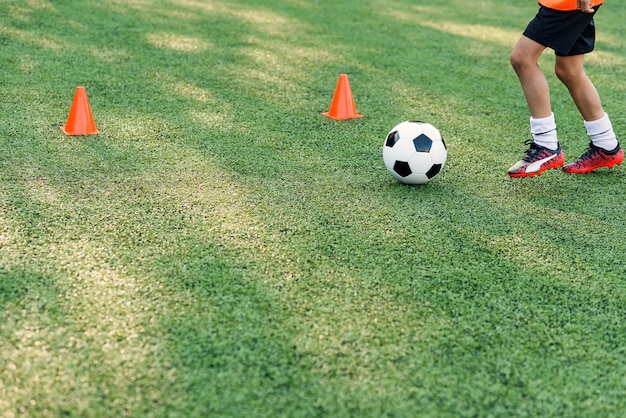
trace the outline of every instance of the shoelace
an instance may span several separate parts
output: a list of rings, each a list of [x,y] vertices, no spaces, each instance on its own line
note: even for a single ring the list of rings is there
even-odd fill
[[[523,160],[528,162],[531,161],[539,150],[538,146],[536,145],[532,139],[528,139],[523,143],[529,147],[526,152]]]
[[[590,141],[589,146],[585,152],[581,156],[580,160],[584,160],[593,159],[594,155],[598,154],[601,149],[601,148],[594,146],[592,142],[591,143]]]

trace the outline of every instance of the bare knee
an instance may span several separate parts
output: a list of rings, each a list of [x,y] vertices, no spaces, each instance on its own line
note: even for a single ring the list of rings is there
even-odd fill
[[[528,75],[534,75],[538,71],[540,71],[537,63],[541,54],[546,47],[536,42],[525,36],[522,35],[514,47],[510,55],[510,63],[520,77],[524,77]]]
[[[559,80],[565,84],[568,85],[579,82],[587,77],[586,76],[583,69],[582,60],[575,57],[571,57],[574,59],[566,58],[561,58],[557,57],[555,68],[555,73]]]
[[[521,71],[525,64],[525,57],[515,49],[511,52],[510,57],[510,62],[512,66],[515,70],[517,72]]]
[[[569,66],[561,65],[556,64],[555,69],[555,73],[560,81],[567,85],[576,80],[576,78],[580,75],[578,70],[575,70]]]

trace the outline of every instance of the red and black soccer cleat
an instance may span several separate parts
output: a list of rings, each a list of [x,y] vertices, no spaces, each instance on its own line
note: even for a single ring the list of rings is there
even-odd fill
[[[624,159],[624,152],[619,143],[616,148],[610,151],[605,150],[590,143],[589,149],[578,159],[563,166],[563,171],[567,173],[581,174],[588,173],[599,168],[605,167],[612,168],[613,166],[621,164]]]
[[[523,159],[518,162],[508,170],[508,176],[515,178],[530,177],[539,175],[549,169],[555,169],[561,167],[564,163],[564,154],[560,146],[555,151],[536,144],[531,139],[524,143],[529,146]]]

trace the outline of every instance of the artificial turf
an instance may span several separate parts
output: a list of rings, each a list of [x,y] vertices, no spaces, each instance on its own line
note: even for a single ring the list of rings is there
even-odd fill
[[[5,1],[0,4],[0,287],[0,417],[197,417],[214,416],[253,417],[479,417],[621,417],[626,407],[623,353],[626,349],[624,227],[626,174],[622,167],[577,177],[553,170],[533,179],[511,180],[505,170],[523,155],[529,115],[517,80],[507,61],[509,52],[537,5],[516,0],[448,0],[429,5],[402,0],[341,1],[47,0]],[[448,144],[448,160],[442,173],[426,186],[407,187],[394,180],[384,167],[380,150],[389,128],[408,119],[426,120],[439,128]],[[624,9],[609,1],[597,15],[598,43],[586,66],[619,135],[625,131]],[[553,88],[553,104],[567,160],[577,157],[587,145],[582,122],[567,92],[550,72],[554,58],[548,53],[540,61]],[[76,86],[85,86],[100,135],[68,137],[61,132]],[[361,119],[337,121],[321,116],[330,104],[338,75],[347,73]]]

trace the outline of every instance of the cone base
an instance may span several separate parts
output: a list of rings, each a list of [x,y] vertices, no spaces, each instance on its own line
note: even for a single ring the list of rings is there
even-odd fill
[[[359,114],[352,115],[348,116],[344,116],[334,115],[329,112],[323,112],[322,115],[337,120],[345,120],[349,119],[360,118],[364,117],[363,115]]]
[[[66,130],[65,126],[61,126],[60,128],[66,135],[71,136],[76,136],[91,135],[100,134],[100,131],[97,130],[89,132],[79,133],[71,132]]]

